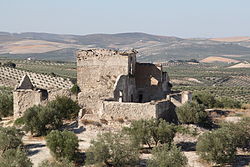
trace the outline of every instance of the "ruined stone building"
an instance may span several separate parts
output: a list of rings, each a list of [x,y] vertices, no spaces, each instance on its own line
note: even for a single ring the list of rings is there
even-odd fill
[[[98,119],[102,118],[107,120],[120,119],[120,118],[132,120],[137,119],[163,118],[169,121],[174,121],[175,117],[175,107],[183,104],[192,98],[190,92],[181,92],[173,93],[171,90],[171,86],[169,77],[167,73],[163,71],[161,64],[140,63],[136,61],[136,57],[137,51],[133,50],[129,51],[121,51],[102,49],[90,49],[88,50],[82,50],[77,52],[77,83],[81,91],[78,95],[78,102],[86,112],[84,116],[86,118],[93,117]],[[67,96],[72,98],[72,95],[68,89],[50,89],[42,88],[34,86],[29,76],[25,75],[16,88],[13,93],[14,105],[14,119],[20,117],[29,108],[35,105],[44,105],[49,101],[54,100],[56,96]]]
[[[154,118],[159,118],[172,119],[171,115],[174,107],[182,104],[189,100],[191,97],[187,91],[180,94],[172,94],[171,90],[171,86],[168,74],[162,70],[162,66],[148,63],[140,63],[136,61],[136,57],[137,51],[133,50],[125,52],[121,51],[102,49],[91,49],[89,50],[82,50],[77,52],[77,82],[81,91],[78,95],[78,101],[86,110],[87,114],[94,114],[100,118],[111,119],[125,118],[129,119]]]
[[[13,92],[13,105],[14,115],[14,119],[16,119],[22,116],[25,111],[29,108],[34,106],[35,105],[44,105],[49,101],[53,100],[58,96],[66,96],[71,97],[72,95],[68,89],[54,89],[48,90],[43,88],[39,88],[33,85],[31,80],[29,76],[28,75],[24,75],[20,82],[16,87],[14,91]]]
[[[26,75],[22,77],[22,79],[17,87],[16,87],[14,92],[13,93],[13,102],[14,108],[13,106],[14,113],[14,117],[15,119],[21,117],[26,110],[27,109],[34,106],[34,105],[38,105],[42,103],[42,101],[46,100],[48,98],[48,94],[47,90],[35,88],[31,82],[30,78]]]

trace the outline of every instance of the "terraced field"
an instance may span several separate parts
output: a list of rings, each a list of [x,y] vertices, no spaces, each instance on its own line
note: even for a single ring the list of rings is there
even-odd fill
[[[0,62],[3,64],[8,62],[12,62],[16,64],[16,68],[22,70],[38,73],[48,75],[54,75],[59,76],[65,78],[69,78],[76,79],[76,63],[56,62],[45,61],[31,60],[27,60],[9,59],[0,59]]]
[[[165,71],[169,73],[174,90],[180,90],[201,91],[205,91],[213,94],[216,96],[220,96],[231,97],[235,99],[239,100],[245,103],[250,103],[250,69],[243,68],[235,69],[229,69],[227,65],[203,64],[192,65],[188,64],[181,64],[183,65],[165,67]]]
[[[46,89],[63,88],[71,88],[73,84],[72,83],[69,79],[65,79],[61,77],[55,77],[50,75],[46,75],[37,73],[31,72],[26,71],[13,68],[5,67],[0,67],[0,86],[9,87],[13,88],[17,85],[24,75],[28,75],[30,78],[35,87]]]

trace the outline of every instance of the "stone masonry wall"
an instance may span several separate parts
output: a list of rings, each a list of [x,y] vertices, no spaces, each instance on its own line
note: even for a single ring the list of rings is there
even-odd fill
[[[35,105],[37,105],[41,104],[41,93],[37,91],[33,90],[17,90],[13,92],[13,99],[14,105],[13,103],[14,115],[14,119],[16,119],[22,116],[25,111],[29,108]]]
[[[141,96],[139,102],[148,102],[152,100],[157,100],[164,99],[166,94],[169,93],[171,88],[168,87],[169,78],[167,73],[162,72],[161,66],[158,66],[154,64],[148,63],[136,63],[136,70],[135,74],[136,86],[138,93],[139,96]]]
[[[146,103],[123,103],[117,102],[103,101],[103,107],[100,114],[100,117],[106,119],[106,120],[119,119],[119,118],[132,120],[145,119],[156,118],[156,108],[154,104]]]
[[[162,118],[170,122],[176,122],[177,118],[174,111],[174,105],[169,101],[152,102],[146,103],[123,103],[111,101],[103,101],[103,104],[101,112],[99,113],[101,118],[103,118],[107,120],[111,120],[113,119],[115,120],[120,118],[124,119],[133,120],[145,119],[158,118],[156,119]]]
[[[130,57],[127,53],[120,53],[116,51],[104,50],[91,50],[79,51],[77,54],[77,81],[79,88],[80,86],[81,91],[78,96],[78,100],[80,104],[86,107],[87,112],[93,113],[97,112],[100,108],[103,100],[105,99],[112,98],[114,93],[114,86],[118,77],[122,75],[128,75],[131,67],[133,67],[129,65]],[[131,57],[135,57],[135,53],[131,53]]]

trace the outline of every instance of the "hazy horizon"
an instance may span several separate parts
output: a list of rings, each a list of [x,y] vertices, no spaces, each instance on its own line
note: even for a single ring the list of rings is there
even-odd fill
[[[174,1],[166,0],[157,0],[153,1],[147,0],[139,0],[135,1],[129,0],[125,1],[113,0],[100,1],[96,0],[90,1],[73,0],[75,1],[59,0],[52,1],[48,0],[39,1],[25,0],[21,1],[15,0],[4,0],[0,2],[0,14],[1,24],[0,31],[14,33],[31,32],[78,35],[97,34],[112,34],[121,33],[140,32],[150,34],[166,36],[173,36],[183,38],[201,38],[250,36],[250,21],[249,23],[250,11],[248,8],[250,5],[250,1],[246,0],[212,0],[208,1],[192,0],[187,1],[179,0]]]
[[[219,38],[232,38],[236,37],[234,38],[243,37],[249,37],[250,39],[250,35],[240,36],[223,36],[207,37],[184,37],[174,36],[158,34],[142,32],[125,32],[109,33],[97,33],[83,34],[78,34],[66,33],[62,33],[46,32],[29,32],[31,31],[24,32],[26,31],[22,32],[12,32],[4,31],[0,31],[1,34],[1,32],[6,33],[16,34],[27,33],[43,33],[48,34],[65,35],[74,35],[78,36],[79,35],[79,36],[92,35],[104,34],[104,35],[106,34],[111,35],[118,34],[135,33],[141,33],[150,35],[163,36],[170,37],[174,37],[186,39],[202,39]]]

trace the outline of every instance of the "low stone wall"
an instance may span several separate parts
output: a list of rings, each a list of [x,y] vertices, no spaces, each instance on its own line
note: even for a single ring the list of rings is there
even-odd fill
[[[119,119],[119,118],[132,120],[145,119],[156,118],[156,109],[154,104],[146,103],[127,103],[121,102],[107,101],[103,101],[103,105],[101,110],[100,113],[100,117],[106,119],[106,120]]]
[[[170,122],[175,122],[175,112],[172,103],[169,101],[152,102],[146,103],[125,103],[110,101],[103,101],[102,109],[100,111],[100,117],[106,119],[106,120],[110,120],[115,119],[113,120],[120,119],[137,120],[141,119],[145,119],[158,118],[156,119],[162,118]]]

